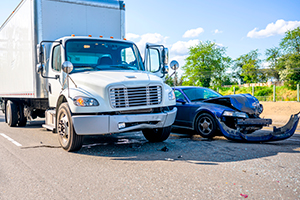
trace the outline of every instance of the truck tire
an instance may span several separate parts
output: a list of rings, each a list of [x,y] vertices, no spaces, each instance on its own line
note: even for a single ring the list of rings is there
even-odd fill
[[[21,104],[19,104],[19,114],[18,127],[25,127],[27,122],[27,119],[24,114],[24,106]]]
[[[150,142],[161,142],[167,139],[169,136],[171,132],[171,126],[168,127],[152,129],[146,129],[142,130],[144,137]]]
[[[57,130],[59,142],[63,149],[69,152],[76,151],[80,150],[82,146],[83,142],[83,136],[79,135],[77,135],[74,129],[72,120],[71,116],[71,112],[67,103],[62,103],[59,108],[58,111],[56,123]]]
[[[6,109],[5,116],[7,124],[11,127],[15,127],[17,125],[18,121],[18,112],[16,103],[15,103],[12,101],[8,100],[6,104]]]

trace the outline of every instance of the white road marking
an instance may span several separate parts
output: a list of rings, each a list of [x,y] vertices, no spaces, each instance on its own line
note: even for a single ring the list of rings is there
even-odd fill
[[[0,133],[1,137],[2,136],[14,144],[19,147],[22,146],[22,145],[14,140],[8,136],[2,133]]]

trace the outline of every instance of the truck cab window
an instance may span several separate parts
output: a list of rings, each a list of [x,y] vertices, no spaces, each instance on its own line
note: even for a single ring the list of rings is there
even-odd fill
[[[57,71],[61,71],[61,49],[60,45],[56,45],[58,46],[55,46],[53,50],[52,65],[53,70]]]
[[[138,70],[145,71],[143,63],[140,55],[137,48],[133,43],[127,42],[122,42],[106,40],[69,40],[66,44],[66,56],[67,60],[72,62],[74,67],[71,73],[75,73],[87,71],[100,71],[123,70]]]
[[[158,50],[156,49],[149,49],[148,55],[148,59],[147,59],[148,61],[147,65],[149,68],[148,70],[151,72],[157,72],[159,70],[160,66],[160,55]]]

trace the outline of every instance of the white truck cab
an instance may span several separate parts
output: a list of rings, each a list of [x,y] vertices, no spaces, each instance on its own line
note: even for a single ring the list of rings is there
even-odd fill
[[[1,70],[5,68],[0,78],[0,85],[6,85],[11,89],[10,93],[4,87],[0,87],[0,97],[3,101],[6,120],[9,126],[25,126],[27,120],[38,116],[45,117],[44,127],[57,133],[62,148],[68,151],[75,151],[81,148],[84,135],[95,135],[138,130],[142,130],[145,138],[152,142],[159,142],[167,139],[171,131],[171,126],[175,120],[177,108],[169,109],[169,106],[175,105],[175,96],[173,90],[165,84],[163,78],[168,70],[168,50],[161,45],[147,44],[143,60],[135,44],[125,39],[124,34],[124,17],[125,5],[123,1],[94,0],[77,0],[72,2],[65,0],[23,0],[15,11],[0,29],[0,35],[12,46],[20,41],[12,40],[8,34],[20,26],[16,21],[20,18],[26,19],[32,25],[28,28],[32,35],[25,38],[20,34],[16,36],[22,41],[26,41],[28,48],[21,51],[3,46],[8,57],[0,56],[0,60],[8,60],[0,65]],[[20,76],[19,82],[24,80],[25,87],[18,88],[15,83]],[[16,60],[17,71],[11,67],[12,59]],[[30,77],[22,77],[22,73],[28,73],[28,69],[32,73]],[[54,19],[49,19],[54,13],[61,16]],[[4,76],[11,76],[11,80],[3,81]],[[90,31],[92,35],[81,36]],[[116,35],[117,37],[108,37],[108,35]],[[87,15],[79,15],[83,12]],[[101,35],[102,31],[106,35]]]

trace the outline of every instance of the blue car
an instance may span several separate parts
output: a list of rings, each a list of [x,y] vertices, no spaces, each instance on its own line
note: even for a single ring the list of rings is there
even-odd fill
[[[272,124],[272,119],[263,119],[258,116],[263,112],[263,107],[255,97],[249,94],[244,94],[228,95],[224,96],[210,89],[202,87],[185,86],[175,87],[177,114],[173,127],[186,128],[194,130],[198,134],[205,138],[212,138],[217,135],[223,135],[229,139],[236,140],[241,140],[253,142],[259,142],[279,140],[285,139],[293,135],[297,127],[300,115],[299,113],[291,116],[290,120],[285,126],[277,128],[273,126],[273,131],[261,129]]]

